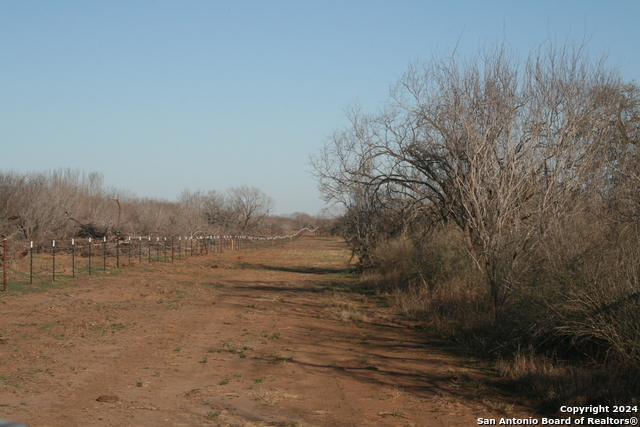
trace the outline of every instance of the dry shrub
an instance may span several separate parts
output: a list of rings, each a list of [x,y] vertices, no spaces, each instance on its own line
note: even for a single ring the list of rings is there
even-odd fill
[[[489,289],[480,271],[475,268],[466,250],[461,233],[454,228],[445,226],[433,230],[426,238],[418,239],[407,234],[380,245],[375,253],[378,268],[363,274],[362,281],[384,295],[391,304],[410,316],[422,319],[439,331],[467,341],[479,352],[505,357],[527,347],[535,348],[538,353],[557,359],[576,359],[588,363],[617,363],[633,368],[640,364],[640,249],[638,234],[634,228],[603,221],[599,215],[583,211],[551,228],[544,243],[530,259],[535,265],[528,266],[519,283],[513,284],[500,321],[493,319]]]
[[[621,404],[636,404],[640,389],[639,363],[640,359],[640,250],[637,233],[631,228],[599,220],[596,216],[584,212],[548,231],[546,241],[531,258],[535,265],[530,265],[520,283],[513,287],[500,322],[495,322],[488,288],[482,275],[473,265],[466,251],[462,237],[455,229],[441,227],[421,241],[405,235],[380,246],[376,252],[378,268],[363,275],[362,280],[387,298],[388,302],[408,315],[423,320],[433,330],[461,342],[476,353],[498,358],[500,371],[525,393],[556,409],[556,405]]]
[[[512,381],[519,391],[526,395],[542,402],[549,412],[556,413],[561,405],[572,406],[605,405],[638,405],[640,393],[640,372],[613,366],[586,367],[559,363],[543,356],[537,355],[530,351],[525,352],[519,351],[508,361],[502,360],[498,362],[497,366],[501,376]]]
[[[455,335],[457,331],[475,329],[492,321],[489,294],[481,275],[472,265],[465,249],[461,234],[454,227],[443,226],[434,230],[425,237],[419,239],[414,236],[404,235],[380,245],[375,254],[378,267],[362,275],[363,283],[385,296],[391,305],[396,307],[409,316],[423,320],[433,328],[445,335]]]
[[[603,216],[588,212],[583,212],[557,224],[548,234],[544,246],[544,260],[531,279],[532,286],[525,288],[511,300],[508,313],[513,335],[519,335],[517,343],[523,347],[512,350],[507,362],[500,362],[502,374],[511,379],[526,393],[556,409],[561,405],[577,406],[603,404],[637,405],[640,393],[640,248],[637,229],[624,224],[603,220]]]
[[[552,407],[561,404],[583,405],[594,404],[636,404],[640,389],[640,234],[636,228],[604,219],[603,213],[582,210],[549,226],[543,242],[532,251],[519,282],[513,283],[500,320],[496,322],[489,290],[484,277],[471,261],[460,232],[444,225],[420,240],[408,234],[380,245],[375,253],[378,267],[363,274],[362,280],[407,315],[423,320],[430,328],[465,345],[477,355],[485,355],[499,360],[502,374],[513,381],[522,391]]]
[[[548,352],[552,350],[562,356],[578,356],[589,361],[600,363],[614,362],[632,367],[640,364],[640,247],[638,243],[638,234],[631,228],[616,224],[608,224],[591,215],[584,215],[580,218],[573,218],[570,224],[564,224],[563,229],[554,233],[547,242],[547,259],[545,270],[538,275],[539,285],[526,294],[515,308],[520,309],[516,320],[522,324],[527,324],[532,341]]]
[[[322,304],[329,307],[332,307],[332,318],[342,321],[362,322],[367,320],[367,316],[361,311],[357,303],[353,299],[348,297],[341,293],[337,293],[331,292],[326,295],[326,297],[321,300]]]

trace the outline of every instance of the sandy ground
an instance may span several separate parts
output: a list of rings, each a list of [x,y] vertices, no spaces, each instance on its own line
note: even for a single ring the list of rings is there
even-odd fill
[[[339,239],[306,235],[296,241],[272,248],[199,256],[173,263],[154,263],[113,270],[99,277],[77,278],[37,292],[11,292],[0,295],[0,418],[17,420],[32,426],[445,426],[478,426],[477,418],[528,417],[527,409],[505,392],[491,371],[477,362],[455,355],[387,306],[378,297],[358,288],[356,277],[345,267],[350,255]]]

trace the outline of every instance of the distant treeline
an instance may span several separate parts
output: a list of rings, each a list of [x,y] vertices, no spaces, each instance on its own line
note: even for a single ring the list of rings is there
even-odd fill
[[[86,173],[76,170],[58,170],[50,172],[38,172],[23,174],[12,172],[0,172],[0,234],[10,239],[32,240],[57,239],[76,237],[99,237],[115,235],[129,236],[180,235],[187,236],[228,233],[233,234],[276,235],[306,227],[314,228],[326,220],[303,213],[282,216],[270,216],[275,202],[258,188],[244,186],[231,188],[225,191],[193,192],[184,190],[175,202],[146,198],[140,198],[127,191],[104,187],[102,174]]]

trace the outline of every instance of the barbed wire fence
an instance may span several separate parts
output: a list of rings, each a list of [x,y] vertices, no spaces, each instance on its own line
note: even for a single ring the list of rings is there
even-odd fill
[[[263,248],[297,239],[303,232],[316,232],[317,229],[304,228],[295,233],[282,236],[264,237],[228,235],[177,237],[173,236],[167,237],[149,236],[125,237],[120,236],[97,238],[55,240],[35,242],[11,242],[2,239],[2,292],[8,292],[10,283],[21,286],[46,281],[64,280],[77,277],[103,273],[114,268],[119,269],[147,263],[179,261],[193,256],[230,251]]]

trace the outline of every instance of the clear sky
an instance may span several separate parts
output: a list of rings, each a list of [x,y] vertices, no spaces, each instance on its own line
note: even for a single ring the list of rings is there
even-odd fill
[[[611,65],[619,66],[624,79],[640,81],[640,0],[435,1],[371,0],[228,1],[88,0],[0,0],[0,170],[24,172],[69,168],[103,173],[106,185],[134,192],[139,196],[174,200],[181,190],[221,190],[240,185],[256,186],[275,199],[278,215],[300,211],[317,215],[323,206],[309,166],[309,154],[317,151],[326,137],[345,123],[344,108],[356,101],[366,110],[374,110],[387,99],[389,89],[413,61],[428,59],[433,51],[449,51],[457,45],[461,54],[476,52],[480,46],[504,41],[524,55],[534,46],[548,40],[586,42],[595,55],[608,52]]]

